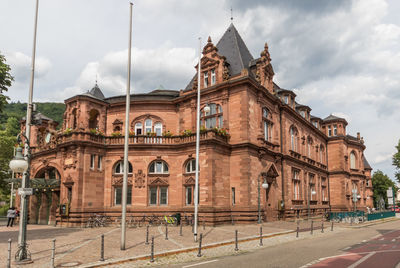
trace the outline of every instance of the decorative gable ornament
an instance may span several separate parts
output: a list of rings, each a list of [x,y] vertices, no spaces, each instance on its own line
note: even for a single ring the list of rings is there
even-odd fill
[[[274,92],[273,87],[273,80],[274,72],[271,64],[271,60],[268,45],[269,44],[265,43],[264,49],[260,54],[261,57],[257,60],[256,65],[256,80],[270,92],[272,93]]]

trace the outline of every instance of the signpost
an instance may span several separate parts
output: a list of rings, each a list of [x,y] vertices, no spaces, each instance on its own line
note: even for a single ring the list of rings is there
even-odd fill
[[[33,188],[18,188],[18,194],[21,195],[27,196],[29,195],[33,195]]]

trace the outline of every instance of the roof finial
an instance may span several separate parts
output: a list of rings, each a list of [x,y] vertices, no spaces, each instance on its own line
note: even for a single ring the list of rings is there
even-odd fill
[[[97,80],[98,74],[96,74],[95,84],[97,85]]]
[[[233,11],[232,6],[230,10],[231,10],[231,19],[230,17],[232,23],[233,21]]]

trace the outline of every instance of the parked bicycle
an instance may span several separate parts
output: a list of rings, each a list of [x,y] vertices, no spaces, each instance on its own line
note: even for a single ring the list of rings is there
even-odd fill
[[[89,218],[86,223],[86,227],[91,227],[89,228],[98,227],[104,227],[108,226],[111,221],[111,218],[108,216],[97,214],[94,215],[90,217]]]

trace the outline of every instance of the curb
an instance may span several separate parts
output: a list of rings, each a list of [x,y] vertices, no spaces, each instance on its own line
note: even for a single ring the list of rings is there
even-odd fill
[[[79,266],[81,268],[103,267],[108,265],[112,265],[119,264],[132,261],[136,261],[150,259],[149,253],[145,255],[142,255],[131,257],[120,259],[112,259],[107,261],[91,263]],[[196,251],[198,250],[198,246],[193,247],[189,247],[176,250],[171,250],[158,253],[154,254],[154,258],[158,257],[162,257],[184,253]],[[234,244],[236,242],[233,240],[229,240],[227,241],[217,242],[209,244],[202,246],[202,249],[208,249],[228,245]],[[280,232],[263,235],[262,238],[270,238],[274,237],[288,234],[296,232],[292,230]],[[260,239],[259,235],[251,236],[240,239],[238,243],[246,242]]]

